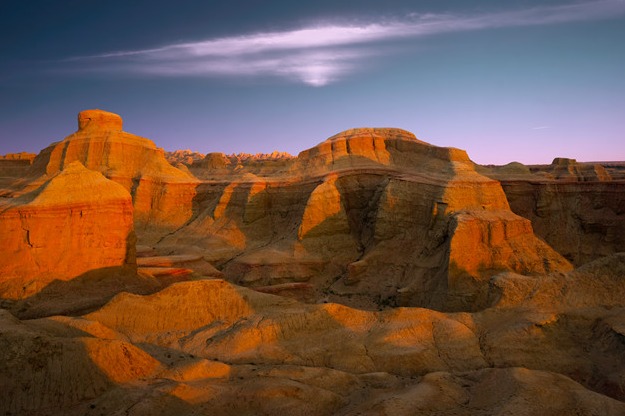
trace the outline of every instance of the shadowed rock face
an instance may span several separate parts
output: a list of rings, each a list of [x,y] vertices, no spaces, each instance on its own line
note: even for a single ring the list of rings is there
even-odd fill
[[[220,268],[227,279],[253,288],[306,283],[315,290],[312,299],[329,299],[352,305],[375,307],[385,304],[424,306],[440,309],[469,310],[485,307],[483,294],[491,276],[503,270],[534,274],[569,270],[571,266],[560,255],[534,236],[530,221],[512,214],[499,182],[478,174],[464,151],[433,146],[418,140],[411,133],[398,129],[359,128],[340,133],[273,170],[257,170],[257,165],[233,170],[224,155],[213,154],[206,157],[207,163],[191,169],[196,176],[213,178],[198,189],[197,216],[184,227],[161,240],[158,250],[172,252],[192,245]],[[310,292],[302,294],[310,300]]]
[[[577,162],[573,159],[556,158],[551,165],[539,165],[526,167],[519,164],[512,170],[510,164],[503,167],[478,168],[486,175],[500,181],[512,209],[515,213],[531,220],[535,233],[543,239],[575,265],[580,266],[590,261],[625,250],[625,181],[621,175],[624,163],[613,162],[603,164]]]
[[[618,240],[599,244],[589,257],[611,254],[576,269],[559,253],[533,233],[536,228],[549,237],[559,218],[585,218],[592,189],[600,189],[592,205],[597,224],[613,221],[614,230],[620,230],[620,182],[604,178],[601,169],[590,170],[570,160],[559,160],[542,172],[519,164],[502,167],[476,167],[463,150],[432,146],[401,129],[363,128],[344,131],[293,158],[278,153],[265,157],[177,154],[195,160],[176,170],[151,141],[122,131],[121,117],[97,109],[79,114],[79,131],[39,153],[26,178],[3,177],[0,209],[0,414],[84,415],[89,414],[170,415],[188,414],[399,415],[625,415],[625,254],[612,254],[619,246]],[[588,236],[567,225],[566,235],[588,244]],[[550,191],[550,204],[534,204],[527,191],[542,199]],[[572,247],[569,242],[545,239],[559,250]],[[527,208],[545,221],[517,215]],[[135,246],[133,224],[140,242]]]
[[[595,391],[622,398],[619,386],[625,364],[622,359],[625,345],[618,341],[623,331],[618,296],[607,295],[620,287],[617,276],[606,277],[595,289],[596,298],[581,296],[591,285],[583,270],[566,276],[564,285],[587,282],[585,289],[554,303],[550,292],[561,290],[563,279],[546,281],[519,276],[506,276],[498,280],[499,306],[479,313],[447,314],[419,308],[397,308],[379,312],[363,311],[336,304],[308,305],[282,297],[259,293],[218,280],[178,283],[150,296],[120,294],[99,310],[80,317],[56,316],[21,322],[0,309],[0,372],[5,378],[0,411],[18,413],[26,411],[78,415],[97,409],[106,414],[217,414],[271,413],[280,410],[296,415],[407,414],[464,415],[524,414],[559,415],[573,411],[579,414],[622,415],[625,404]],[[521,296],[538,283],[545,296],[524,301]],[[623,267],[622,259],[614,259],[611,264],[595,264],[596,271]],[[20,387],[29,382],[42,387],[25,390]],[[582,304],[586,307],[583,314],[570,306]],[[547,311],[540,304],[551,303]],[[516,286],[521,297],[514,297]]]

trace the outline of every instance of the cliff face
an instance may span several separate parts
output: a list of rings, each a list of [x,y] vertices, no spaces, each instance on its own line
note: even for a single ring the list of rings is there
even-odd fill
[[[162,240],[160,250],[173,251],[178,247],[193,246],[218,266],[231,281],[254,287],[283,285],[290,290],[293,283],[306,283],[313,289],[313,298],[335,299],[343,303],[365,306],[384,304],[418,305],[447,309],[471,309],[483,307],[485,300],[481,294],[492,275],[503,270],[534,274],[569,270],[571,266],[557,253],[534,236],[530,222],[512,213],[499,182],[477,174],[465,151],[433,146],[418,140],[410,133],[397,129],[353,129],[334,136],[317,146],[303,152],[284,169],[262,172],[243,169],[233,175],[225,157],[211,156],[211,162],[202,165],[207,174],[191,169],[198,177],[211,175],[213,179],[198,189],[199,213],[188,225]]]
[[[484,171],[489,176],[500,181],[505,192],[511,208],[515,213],[531,220],[535,233],[575,265],[579,266],[593,260],[625,250],[625,180],[618,175],[623,164],[609,163],[607,170],[603,165],[595,163],[579,163],[572,159],[556,158],[551,165],[531,166],[522,171],[512,171],[508,168],[497,168]]]
[[[55,174],[38,188],[0,206],[0,243],[3,253],[0,257],[0,297],[7,299],[15,299],[29,296],[36,293],[53,280],[69,280],[91,270],[123,266],[134,263],[134,247],[133,212],[130,194],[120,185],[107,179],[99,173],[87,169],[78,162],[73,162]]]

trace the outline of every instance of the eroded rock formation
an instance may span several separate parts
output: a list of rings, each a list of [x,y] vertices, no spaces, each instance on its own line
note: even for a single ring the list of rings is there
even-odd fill
[[[80,162],[75,161],[67,165],[36,189],[0,205],[0,244],[2,251],[0,258],[0,297],[7,299],[17,299],[34,294],[53,280],[69,280],[91,270],[118,267],[134,263],[135,238],[133,228],[133,212],[130,194],[120,185],[107,179],[101,173],[86,169]]]
[[[350,304],[370,307],[384,303],[464,310],[484,307],[483,292],[491,275],[503,270],[534,274],[569,270],[571,266],[560,255],[534,236],[530,221],[512,213],[499,182],[478,174],[464,150],[433,146],[418,140],[410,133],[397,129],[353,129],[334,136],[277,169],[263,171],[249,165],[233,171],[226,155],[208,154],[200,166],[190,170],[199,177],[212,177],[211,181],[198,188],[198,215],[188,225],[162,240],[159,247],[167,253],[184,246],[194,246],[223,271],[227,279],[251,287],[306,282],[316,289],[316,299],[327,298]]]
[[[120,294],[101,309],[80,317],[50,317],[22,322],[0,310],[1,374],[6,375],[0,412],[56,410],[60,414],[82,414],[93,410],[109,414],[127,411],[133,414],[227,414],[284,412],[297,415],[406,414],[466,415],[525,414],[558,415],[564,413],[619,415],[625,412],[625,404],[604,394],[621,399],[624,345],[622,341],[622,283],[618,272],[593,287],[595,297],[584,296],[589,286],[576,290],[576,283],[589,281],[586,269],[564,277],[571,291],[560,304],[549,295],[562,289],[561,279],[544,281],[522,276],[502,276],[492,295],[499,298],[499,306],[482,312],[447,314],[419,308],[397,308],[379,312],[363,311],[336,304],[308,305],[286,298],[264,294],[217,280],[178,283],[150,296]],[[623,256],[594,266],[596,271],[624,270]],[[530,287],[538,285],[543,296],[524,301]],[[32,380],[42,387],[23,390]]]
[[[42,151],[27,169],[3,177],[0,210],[0,414],[84,415],[89,414],[168,415],[190,414],[387,415],[625,415],[625,256],[624,231],[623,183],[617,165],[596,167],[558,158],[546,168],[515,163],[501,167],[476,167],[463,150],[433,146],[400,129],[361,128],[342,132],[293,158],[283,154],[253,156],[181,152],[168,155],[180,168],[173,167],[151,141],[123,132],[121,117],[95,109],[79,113],[79,131]]]
[[[624,163],[607,163],[608,168],[596,163],[579,163],[572,159],[556,158],[551,165],[525,167],[524,171],[519,170],[513,171],[507,166],[483,169],[483,173],[500,181],[512,209],[515,213],[531,220],[535,232],[560,253],[575,265],[580,266],[590,261],[625,250],[625,180],[620,176]]]
[[[165,159],[163,150],[158,148],[150,140],[122,131],[122,118],[116,114],[98,110],[85,110],[78,115],[78,130],[73,134],[43,150],[34,160],[31,172],[33,176],[49,176],[61,170],[72,161],[79,161],[89,169],[101,172],[106,177],[122,185],[132,195],[137,228],[146,229],[146,239],[151,228],[159,230],[171,231],[183,225],[192,215],[192,206],[197,180],[192,176],[170,165]]]

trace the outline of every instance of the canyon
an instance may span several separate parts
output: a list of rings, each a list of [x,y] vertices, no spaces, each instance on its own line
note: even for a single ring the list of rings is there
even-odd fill
[[[476,165],[464,150],[431,145],[398,128],[354,128],[337,134],[295,156],[280,152],[252,155],[185,151],[165,152],[148,139],[125,132],[121,116],[101,110],[85,110],[78,115],[78,131],[34,154],[22,153],[0,157],[0,413],[35,415],[181,415],[299,414],[304,415],[625,415],[625,162],[584,162],[558,157],[549,165]]]

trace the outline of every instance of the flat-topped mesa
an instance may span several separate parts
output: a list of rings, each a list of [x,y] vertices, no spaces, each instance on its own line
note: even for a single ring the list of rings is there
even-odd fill
[[[555,179],[579,181],[610,181],[612,178],[605,168],[601,164],[580,163],[573,159],[558,157],[553,160],[548,169]]]
[[[446,164],[448,168],[451,162],[471,162],[465,150],[453,148],[438,147],[417,139],[414,134],[405,130],[396,128],[353,128],[334,135],[313,148],[303,151],[298,156],[298,164],[300,168],[311,169],[343,169],[361,166],[373,165],[398,166],[411,168],[428,166],[429,170],[444,169]]]
[[[88,110],[81,111],[78,115],[78,130],[87,130],[96,129],[106,131],[116,131],[121,132],[123,123],[121,116],[114,113],[96,109]]]

